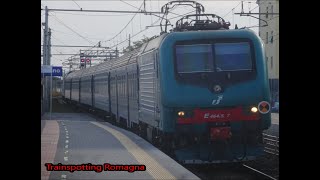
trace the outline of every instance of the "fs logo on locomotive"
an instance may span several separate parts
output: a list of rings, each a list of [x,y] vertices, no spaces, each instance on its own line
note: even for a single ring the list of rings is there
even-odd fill
[[[218,96],[218,98],[216,101],[215,98],[212,102],[212,105],[218,105],[223,98],[223,95]]]

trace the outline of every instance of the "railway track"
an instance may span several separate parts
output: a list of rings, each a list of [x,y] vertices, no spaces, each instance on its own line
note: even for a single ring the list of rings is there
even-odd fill
[[[262,177],[258,179],[268,179],[277,180],[277,178],[271,177],[273,176],[267,174],[252,167],[245,164],[242,164],[242,166],[252,171],[258,175]]]
[[[231,165],[233,164],[225,165],[227,164],[211,165],[204,165],[184,166],[196,175],[203,180],[218,179],[242,179],[247,180],[264,179],[268,179],[277,180],[279,172],[278,164],[279,158],[278,160],[279,150],[279,138],[265,133],[263,133],[263,142],[265,146],[264,150],[267,154],[265,156],[256,160],[242,164],[242,163]],[[90,113],[86,113],[88,114],[97,117]]]
[[[265,151],[267,153],[278,156],[279,154],[279,137],[270,135],[265,133],[263,133],[263,142],[265,146],[264,152]]]
[[[263,156],[253,161],[246,162],[246,163],[237,164],[231,165],[233,164],[227,165],[221,164],[217,166],[213,165],[204,166],[206,165],[199,166],[195,166],[185,167],[196,175],[203,180],[218,179],[223,179],[228,180],[233,179],[256,180],[254,179],[271,180],[277,180],[279,177],[279,137],[278,137],[263,133],[263,142],[265,146],[264,151],[267,153]]]
[[[254,166],[255,163],[248,163],[251,165],[245,164],[230,164],[208,165],[195,165],[183,166],[186,168],[197,176],[202,180],[209,180],[213,179],[226,180],[258,180],[256,179],[263,180],[277,180],[278,178],[278,174],[277,176],[275,172],[266,171],[265,169],[261,170],[261,169]]]
[[[263,133],[263,142],[265,147],[264,150],[266,153],[264,156],[257,159],[251,162],[248,162],[244,164],[242,164],[243,167],[249,170],[250,170],[259,176],[259,178],[266,179],[270,179],[277,180],[279,177],[279,137],[270,135],[265,133]]]

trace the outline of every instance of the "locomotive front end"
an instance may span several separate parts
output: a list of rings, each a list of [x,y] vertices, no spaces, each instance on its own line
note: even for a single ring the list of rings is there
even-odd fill
[[[185,163],[206,163],[235,162],[253,159],[263,154],[262,137],[263,130],[269,128],[271,123],[270,104],[270,98],[266,65],[264,61],[264,53],[262,44],[259,38],[251,30],[216,30],[218,31],[188,32],[171,33],[165,38],[160,47],[160,58],[161,110],[161,127],[171,141],[170,147],[174,150],[177,159]]]

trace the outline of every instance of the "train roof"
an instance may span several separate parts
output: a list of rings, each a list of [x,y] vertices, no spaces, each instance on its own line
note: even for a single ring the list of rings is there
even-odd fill
[[[157,49],[160,45],[163,39],[167,34],[168,33],[165,33],[163,34],[158,37],[154,39],[153,39],[147,43],[146,42],[146,46],[144,50],[143,48],[143,52],[140,53],[144,53],[147,52],[153,49]]]
[[[74,71],[67,75],[66,80],[70,79],[83,77],[88,76],[95,74],[100,74],[106,72],[107,72],[111,69],[116,69],[136,62],[137,60],[138,55],[145,53],[152,50],[157,49],[160,45],[163,39],[167,34],[168,33],[165,33],[156,38],[151,40],[140,47],[133,50],[124,54],[124,55],[118,58],[111,59],[97,65],[87,68],[79,70]]]
[[[77,70],[75,71],[74,71],[70,73],[66,76],[66,80],[71,79],[80,75],[81,72],[82,74],[82,71],[81,70]]]
[[[91,76],[95,71],[97,68],[97,66],[93,66],[88,68],[83,69],[83,71],[81,75],[81,77]]]

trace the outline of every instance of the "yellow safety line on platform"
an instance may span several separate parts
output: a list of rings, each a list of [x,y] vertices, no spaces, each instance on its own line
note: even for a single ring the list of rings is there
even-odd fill
[[[112,134],[115,138],[117,138],[128,151],[128,152],[132,154],[139,163],[140,164],[142,164],[146,166],[146,171],[155,179],[176,179],[176,177],[171,174],[168,170],[164,168],[153,158],[146,152],[142,149],[128,137],[119,131],[111,128],[105,125],[101,124],[97,122],[90,122],[97,126],[102,128],[106,130]]]

